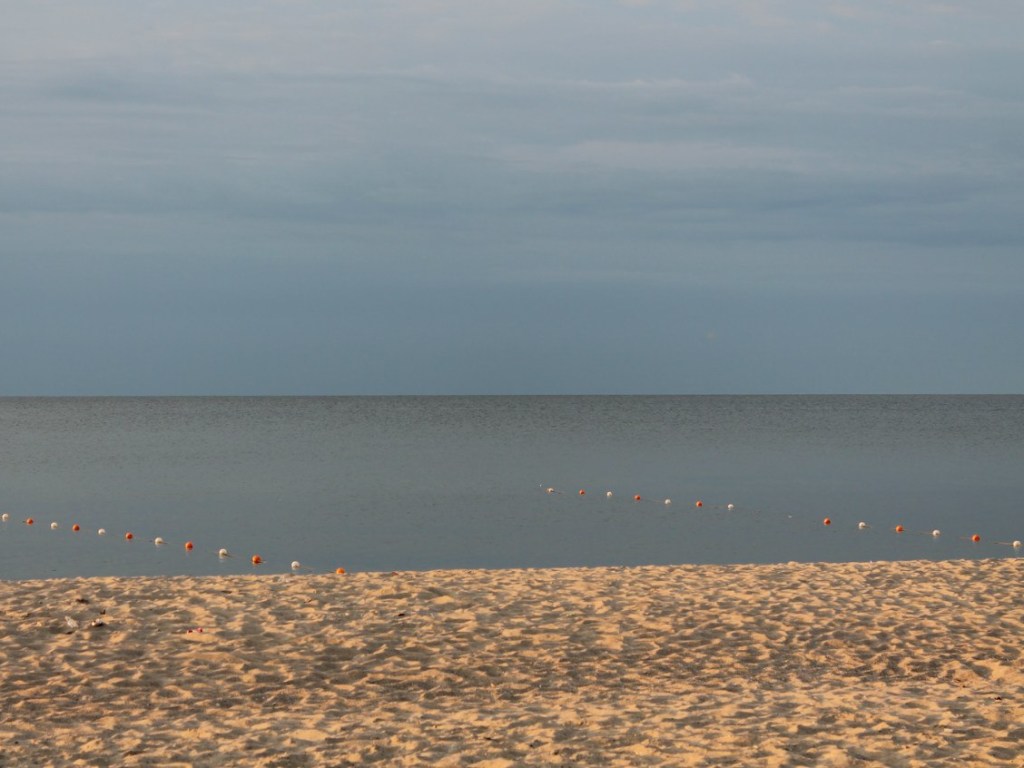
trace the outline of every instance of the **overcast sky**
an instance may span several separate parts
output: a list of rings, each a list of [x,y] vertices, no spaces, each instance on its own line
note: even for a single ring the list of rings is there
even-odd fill
[[[380,0],[373,2],[16,2],[0,2],[0,394],[251,394],[1024,392],[1024,5],[1017,0],[774,1]]]

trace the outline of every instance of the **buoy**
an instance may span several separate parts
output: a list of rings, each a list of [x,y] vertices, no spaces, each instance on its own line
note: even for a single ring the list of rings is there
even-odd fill
[[[346,572],[345,568],[341,567],[337,567],[334,573],[342,575],[346,573]]]
[[[824,517],[823,524],[826,526],[830,526],[832,522],[830,518],[826,517],[825,519]]]
[[[1022,546],[1022,542],[1019,540],[1014,540],[1011,545],[1014,549],[1020,549]]]
[[[981,542],[981,538],[979,534],[973,534],[971,537],[971,541],[975,543]]]
[[[2,513],[4,514],[0,515],[0,520],[4,521],[5,522],[9,521],[10,517],[11,516],[7,513]]]
[[[579,492],[579,494],[580,496],[584,496],[586,492],[585,491],[584,489],[580,489]]]
[[[937,538],[941,536],[941,530],[937,529],[935,529],[930,533],[933,537]]]
[[[734,510],[735,506],[733,503],[730,503],[726,505],[727,510],[731,510],[730,511]]]
[[[133,540],[134,536],[133,536],[132,532],[128,531],[130,532],[126,532],[124,536],[125,540],[129,541]]]
[[[30,517],[24,521],[26,525],[30,525],[30,526],[34,524],[34,519]]]
[[[634,501],[638,502],[642,500],[642,498],[639,494],[635,494],[633,498]]]
[[[218,551],[218,557],[222,558],[232,557],[226,548],[220,548]]]
[[[609,490],[609,491],[606,492],[606,497],[608,498],[612,498],[614,494],[613,493],[613,492]]]
[[[74,532],[78,532],[82,529],[80,529],[80,525],[76,523],[77,524],[73,524],[72,529]]]
[[[51,530],[56,530],[60,527],[59,526],[57,522],[51,522],[50,526]]]
[[[703,507],[703,503],[700,499],[695,502],[695,506],[698,508]]]
[[[867,529],[869,527],[867,523],[863,521],[862,521],[858,523],[858,529],[863,530]]]
[[[191,542],[190,540],[185,542],[184,547],[186,551],[191,551],[194,549],[194,545],[192,541]]]
[[[106,535],[107,531],[103,528],[99,528],[97,532],[98,535],[102,536]]]
[[[555,493],[555,489],[553,487],[550,487],[546,488],[546,493],[549,494],[553,494]]]
[[[664,500],[664,504],[666,505],[670,505],[672,504],[672,500],[669,498],[668,498]]]
[[[300,562],[296,560],[297,561],[292,561],[290,566],[292,570],[298,570],[302,567]]]
[[[157,546],[161,546],[165,544],[166,543],[164,539],[163,538],[158,536],[154,540],[154,545]]]
[[[251,561],[253,565],[257,565],[262,564],[263,561],[261,557],[257,554],[252,556]]]
[[[895,532],[900,533],[904,532],[904,528],[902,525],[898,525],[894,528]]]

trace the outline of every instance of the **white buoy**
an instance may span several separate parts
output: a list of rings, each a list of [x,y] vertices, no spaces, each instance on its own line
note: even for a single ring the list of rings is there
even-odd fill
[[[931,533],[932,536],[937,538],[941,536],[941,531],[938,529],[934,529]]]
[[[672,500],[670,499],[665,499],[664,504],[666,505],[670,505],[672,504]]]
[[[158,536],[154,540],[154,545],[157,546],[161,546],[165,544],[166,543],[164,539],[163,538]]]
[[[735,506],[733,503],[730,503],[726,505],[727,510],[731,510],[730,511],[734,510]]]
[[[1012,547],[1015,549],[1020,549],[1022,546],[1022,542],[1019,540],[1014,540],[1012,543]]]
[[[5,522],[9,521],[10,517],[11,516],[7,513],[2,513],[4,514],[0,515],[0,520],[1,518],[3,522]]]
[[[99,528],[97,532],[99,534],[98,535],[102,536],[106,535],[107,532],[105,528]]]
[[[222,558],[232,557],[226,548],[220,548],[218,551],[218,557]]]
[[[613,493],[612,491],[607,491],[606,493],[606,497],[608,498],[612,498],[614,494]]]
[[[549,487],[545,489],[547,494],[553,494],[555,493],[555,489],[553,487]]]
[[[51,530],[56,530],[60,527],[59,526],[57,522],[51,522],[50,526]]]
[[[862,521],[858,523],[858,529],[863,530],[867,529],[869,527],[867,523],[863,521]]]
[[[291,562],[291,566],[290,566],[292,570],[298,570],[302,567],[300,562],[296,560]]]

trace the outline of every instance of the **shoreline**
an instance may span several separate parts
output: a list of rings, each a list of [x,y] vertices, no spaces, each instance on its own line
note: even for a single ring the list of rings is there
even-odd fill
[[[721,765],[1021,765],[1024,760],[1024,560],[975,560],[660,566],[356,573],[84,578],[5,581],[2,599],[0,766],[42,762],[59,765],[353,765],[362,763],[509,766],[522,764]]]

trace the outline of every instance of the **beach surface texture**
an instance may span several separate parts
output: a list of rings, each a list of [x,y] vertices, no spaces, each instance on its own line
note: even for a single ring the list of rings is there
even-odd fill
[[[244,765],[248,766],[391,765],[489,766],[546,765],[855,766],[1024,765],[1024,558],[977,561],[701,566],[152,578],[102,578],[3,582],[0,603],[0,765]]]

